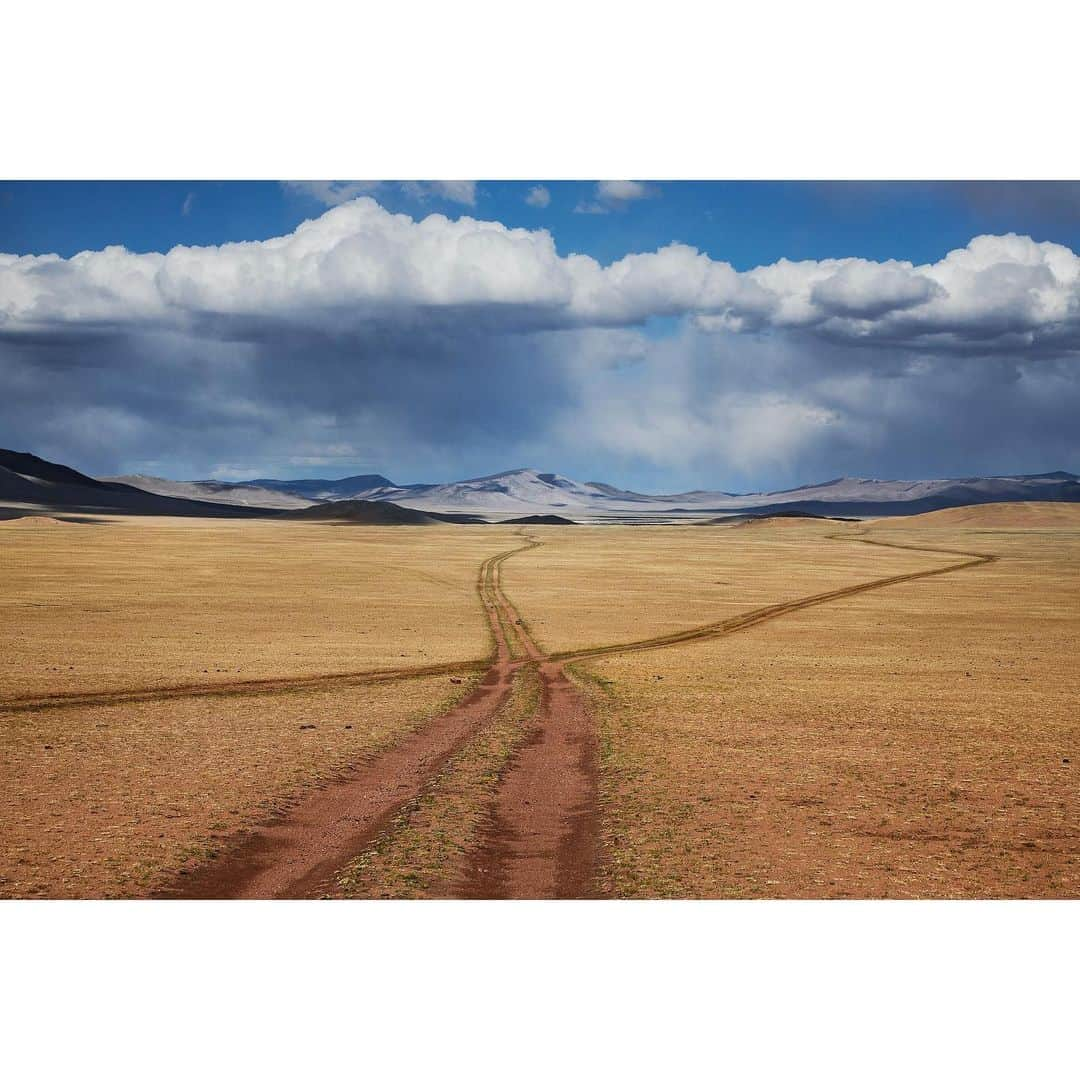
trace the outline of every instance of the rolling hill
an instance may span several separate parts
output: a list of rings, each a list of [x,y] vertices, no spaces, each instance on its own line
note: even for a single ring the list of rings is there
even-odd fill
[[[265,516],[267,512],[250,508],[158,495],[123,483],[97,480],[68,467],[47,461],[32,454],[0,449],[0,516],[8,518],[45,511],[60,511],[68,513],[92,513],[216,517],[240,517]]]
[[[429,513],[400,506],[390,501],[340,500],[333,502],[320,503],[302,509],[287,511],[277,515],[279,520],[318,522],[347,525],[416,525],[461,524],[486,524],[485,520],[474,515]]]
[[[992,503],[943,509],[903,518],[889,524],[914,528],[933,527],[986,528],[990,529],[1009,528],[1063,528],[1074,529],[1080,527],[1080,503],[1018,501],[1003,503]]]

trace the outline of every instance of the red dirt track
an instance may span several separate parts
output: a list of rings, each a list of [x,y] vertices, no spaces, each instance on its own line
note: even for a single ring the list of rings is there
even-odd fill
[[[510,694],[515,675],[525,663],[536,663],[543,690],[536,734],[511,760],[499,786],[493,820],[472,860],[469,878],[460,892],[469,897],[546,898],[586,895],[593,873],[596,843],[595,736],[581,695],[557,662],[546,661],[501,590],[499,568],[519,547],[486,560],[477,583],[495,642],[495,657],[479,686],[459,704],[343,779],[314,792],[286,814],[252,831],[226,855],[206,864],[158,895],[164,898],[212,899],[315,898],[335,894],[337,873],[376,839],[402,806],[417,796],[451,756],[495,716]],[[515,650],[528,659],[512,659]]]
[[[516,754],[500,784],[493,819],[473,856],[460,893],[470,898],[584,898],[590,895],[597,851],[596,776],[596,736],[580,692],[566,676],[561,664],[548,661],[539,664],[542,698],[537,732]]]
[[[494,716],[510,694],[515,668],[500,619],[500,595],[497,591],[498,563],[514,552],[506,552],[485,561],[480,572],[478,586],[495,642],[495,657],[479,686],[456,706],[342,780],[315,791],[286,814],[252,831],[231,851],[179,880],[159,895],[163,898],[239,899],[320,897],[335,891],[335,873],[363,851],[402,806],[415,797],[452,754]]]
[[[479,686],[460,703],[366,765],[357,767],[348,777],[316,791],[282,817],[253,830],[232,852],[203,866],[180,883],[160,895],[165,898],[246,899],[272,898],[291,899],[316,898],[335,891],[335,873],[363,851],[404,804],[413,799],[459,747],[492,718],[510,693],[512,678],[509,661],[493,665]]]
[[[181,877],[159,896],[167,898],[314,898],[337,894],[337,874],[381,835],[402,807],[420,794],[453,755],[489,723],[509,697],[516,675],[525,665],[534,666],[542,684],[534,734],[512,756],[500,777],[489,822],[483,829],[455,894],[464,898],[586,898],[592,896],[598,854],[597,735],[580,692],[563,668],[571,660],[665,646],[735,632],[800,609],[895,583],[951,572],[989,561],[994,557],[961,552],[965,562],[886,578],[752,611],[728,620],[680,633],[562,656],[546,655],[537,645],[501,589],[500,568],[505,559],[538,543],[528,539],[525,544],[487,559],[481,568],[478,588],[494,639],[494,654],[483,680],[465,699],[393,747],[356,768],[343,779],[315,791],[282,816],[246,834],[231,851]]]

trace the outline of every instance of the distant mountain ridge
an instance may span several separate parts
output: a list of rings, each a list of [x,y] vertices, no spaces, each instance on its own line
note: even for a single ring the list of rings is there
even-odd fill
[[[897,481],[844,477],[781,491],[742,493],[698,490],[670,495],[651,495],[626,490],[598,481],[580,482],[556,473],[529,469],[515,469],[452,483],[398,485],[382,474],[365,474],[338,479],[258,480],[231,483],[217,480],[176,481],[142,475],[97,479],[29,454],[0,450],[0,503],[72,509],[199,516],[263,516],[344,502],[389,503],[431,515],[457,515],[449,520],[476,520],[480,514],[496,520],[553,515],[566,519],[603,521],[624,518],[675,520],[736,513],[796,512],[826,516],[874,516],[907,515],[954,507],[999,502],[1080,502],[1080,476],[1064,471],[1020,475]],[[328,520],[313,513],[311,520]]]
[[[379,474],[362,474],[336,480],[316,479],[304,479],[292,481],[285,481],[273,479],[257,479],[235,485],[285,493],[304,498],[313,502],[340,499],[354,499],[372,490],[395,487],[389,479]]]
[[[101,478],[103,481],[130,486],[157,495],[232,505],[285,510],[302,508],[313,505],[313,500],[283,491],[267,489],[250,484],[241,484],[208,480],[204,481],[176,481],[140,474]]]
[[[780,491],[741,493],[699,490],[667,495],[652,495],[621,489],[599,481],[580,482],[556,473],[529,469],[515,469],[451,483],[398,485],[382,474],[368,474],[340,479],[256,480],[229,485],[203,481],[194,484],[214,483],[221,491],[218,497],[242,499],[251,505],[272,505],[267,498],[286,496],[307,501],[308,505],[349,499],[396,504],[430,513],[464,513],[517,517],[545,514],[601,520],[636,515],[691,516],[777,509],[822,515],[877,516],[918,513],[954,506],[1003,501],[1080,501],[1080,477],[1064,471],[1009,476],[956,478],[929,480],[880,480],[845,476]]]

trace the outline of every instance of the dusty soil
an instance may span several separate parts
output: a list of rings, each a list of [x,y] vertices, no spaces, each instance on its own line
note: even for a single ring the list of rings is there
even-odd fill
[[[497,788],[513,753],[535,731],[540,685],[535,672],[525,668],[516,677],[511,697],[489,725],[471,739],[400,813],[362,855],[346,866],[337,879],[341,895],[350,898],[448,898],[462,895],[462,884],[483,830],[490,826]]]

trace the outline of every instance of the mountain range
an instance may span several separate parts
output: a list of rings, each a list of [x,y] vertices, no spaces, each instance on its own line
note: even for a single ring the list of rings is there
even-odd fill
[[[1080,477],[1066,472],[990,477],[897,481],[845,477],[786,490],[745,493],[699,490],[667,495],[651,495],[621,489],[598,481],[580,482],[558,474],[530,469],[518,469],[452,483],[399,485],[380,475],[363,475],[341,479],[261,480],[232,484],[206,480],[187,484],[155,479],[151,488],[144,477],[115,478],[163,494],[217,500],[240,505],[284,508],[283,499],[292,499],[304,506],[347,499],[392,503],[428,513],[465,513],[507,516],[550,514],[589,520],[650,516],[672,517],[779,510],[828,515],[875,516],[917,513],[954,506],[1011,501],[1080,501]]]
[[[96,479],[28,453],[0,450],[0,503],[12,508],[60,509],[68,511],[228,517],[285,516],[311,520],[383,517],[372,511],[295,513],[346,501],[391,504],[428,515],[432,520],[478,520],[482,516],[495,520],[547,514],[580,521],[699,519],[716,514],[788,512],[855,517],[915,514],[950,507],[999,502],[1030,501],[1080,502],[1080,477],[1067,472],[909,481],[895,481],[844,477],[782,491],[744,493],[698,490],[668,495],[651,495],[620,489],[598,481],[580,482],[552,472],[518,469],[452,483],[397,485],[381,474],[366,474],[339,479],[257,480],[234,483],[212,480],[177,481],[140,475]]]

